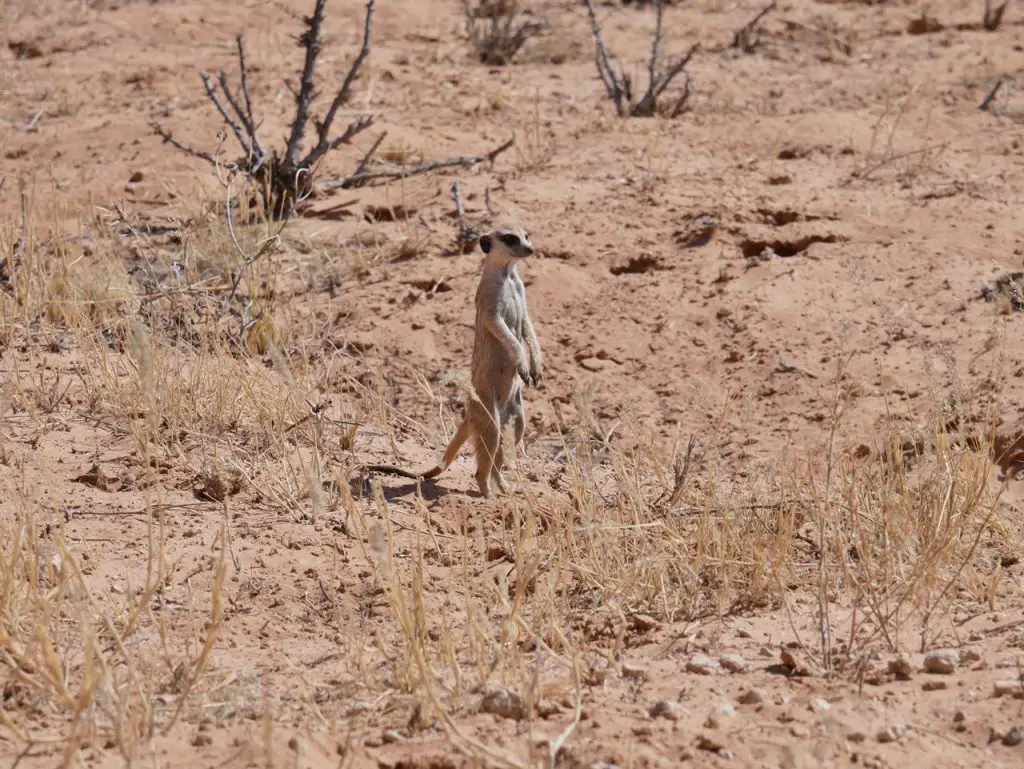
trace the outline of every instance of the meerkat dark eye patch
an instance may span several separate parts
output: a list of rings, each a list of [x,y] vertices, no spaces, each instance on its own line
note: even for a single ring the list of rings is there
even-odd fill
[[[479,238],[479,242],[481,249],[485,254],[490,252],[492,245],[491,238],[485,235]]]
[[[518,235],[514,234],[503,234],[499,237],[502,243],[511,248],[519,247],[520,243],[520,239]]]

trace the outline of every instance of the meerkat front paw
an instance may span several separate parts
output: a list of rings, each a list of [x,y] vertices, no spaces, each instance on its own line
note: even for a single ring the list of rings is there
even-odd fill
[[[517,363],[517,367],[518,373],[523,382],[529,385],[532,379],[531,366],[523,356],[520,357]]]
[[[531,360],[530,375],[532,381],[531,384],[534,387],[538,387],[542,381],[543,371],[543,364],[538,360]]]

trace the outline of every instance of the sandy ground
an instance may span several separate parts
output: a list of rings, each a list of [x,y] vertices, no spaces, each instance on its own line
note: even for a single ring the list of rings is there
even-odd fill
[[[384,129],[386,150],[428,160],[486,152],[514,134],[517,144],[493,164],[319,195],[312,215],[289,222],[273,262],[281,317],[307,333],[319,395],[332,419],[360,421],[354,447],[325,449],[327,478],[369,460],[428,466],[454,429],[472,345],[473,299],[481,252],[451,255],[456,230],[449,187],[459,181],[470,220],[486,223],[485,189],[497,220],[517,220],[530,230],[539,254],[522,269],[546,364],[544,388],[528,391],[527,457],[522,460],[529,505],[556,518],[571,497],[558,480],[561,439],[570,426],[597,424],[623,450],[647,441],[666,462],[697,435],[696,484],[712,473],[754,499],[766,469],[784,456],[824,456],[838,392],[843,405],[833,445],[869,461],[885,451],[884,430],[901,423],[907,445],[926,440],[937,402],[967,426],[995,414],[998,447],[1012,444],[1024,426],[1024,322],[1009,297],[981,301],[981,288],[1024,263],[1018,221],[1024,193],[1024,102],[1008,80],[988,112],[977,107],[1001,75],[1014,77],[1024,65],[1024,33],[1013,5],[998,32],[980,29],[981,3],[939,2],[926,5],[898,3],[783,2],[763,23],[761,46],[746,54],[728,45],[759,6],[701,1],[668,10],[664,49],[674,56],[698,41],[689,109],[677,119],[618,119],[597,77],[585,8],[573,2],[538,5],[553,25],[504,68],[473,62],[457,1],[380,2],[376,10],[372,55],[343,121],[365,109],[378,115],[374,128],[324,161],[322,181],[346,174]],[[997,590],[961,584],[939,602],[949,615],[926,641],[906,627],[907,677],[890,672],[893,648],[878,650],[833,676],[780,663],[780,644],[818,644],[815,591],[795,589],[786,601],[696,615],[605,602],[561,616],[591,668],[582,683],[557,672],[527,719],[479,712],[479,697],[503,676],[521,691],[531,674],[508,667],[448,707],[450,724],[425,710],[416,670],[401,663],[401,624],[371,567],[364,532],[342,515],[317,515],[309,500],[247,488],[224,504],[197,499],[192,490],[213,449],[197,438],[150,462],[118,419],[89,417],[81,394],[41,422],[12,408],[4,419],[5,514],[31,499],[40,525],[60,522],[104,601],[131,594],[144,580],[149,542],[146,505],[159,502],[172,574],[132,646],[157,649],[165,632],[177,654],[194,656],[203,636],[222,522],[232,531],[221,626],[195,701],[168,731],[138,742],[135,764],[158,766],[464,766],[491,750],[546,764],[551,744],[573,726],[553,762],[560,766],[1021,766],[1024,750],[1008,732],[1024,725],[1024,699],[992,695],[995,682],[1016,678],[1024,650],[1020,565],[1004,556]],[[222,125],[202,90],[197,68],[235,70],[233,35],[245,32],[254,98],[267,144],[282,144],[293,104],[283,79],[294,79],[301,55],[292,38],[309,3],[39,2],[0,11],[0,217],[17,231],[21,183],[33,196],[39,233],[63,233],[78,271],[101,259],[90,223],[121,211],[135,222],[182,220],[222,194],[210,167],[165,145],[148,127],[155,119],[188,143],[213,151]],[[394,524],[392,554],[405,580],[420,565],[419,598],[435,636],[462,627],[465,553],[479,574],[523,563],[516,502],[478,498],[468,450],[420,501],[402,478],[383,480]],[[9,687],[2,707],[38,739],[28,747],[0,722],[0,756],[24,755],[23,766],[53,766],[63,758],[68,711],[51,704],[26,709]],[[605,39],[642,83],[655,13],[647,7],[601,5]],[[362,4],[331,0],[320,68],[325,93],[346,71],[361,37]],[[43,373],[93,365],[75,345],[31,348],[6,344],[5,371],[36,364]],[[989,466],[1008,530],[1019,531],[1024,495],[1016,457]],[[100,729],[78,756],[89,767],[125,762],[123,742]],[[138,263],[174,243],[127,234],[107,257]],[[958,665],[950,675],[921,672],[925,653],[950,647]],[[855,620],[850,599],[836,595],[832,617],[838,639]],[[140,650],[138,675],[176,678]],[[148,701],[173,712],[175,689],[156,686]],[[387,393],[389,417],[374,409],[370,390]],[[96,464],[105,480],[80,480]]]

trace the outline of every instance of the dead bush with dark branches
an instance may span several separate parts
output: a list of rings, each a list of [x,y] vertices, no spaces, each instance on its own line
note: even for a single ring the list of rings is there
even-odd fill
[[[474,4],[473,0],[464,0],[466,22],[471,42],[481,63],[492,66],[507,65],[529,39],[548,29],[550,25],[548,21],[542,18],[535,21],[523,21],[527,14],[520,6],[518,0],[479,0]]]
[[[239,143],[243,154],[234,161],[222,159],[220,147],[214,152],[197,149],[177,139],[169,129],[154,121],[150,127],[167,142],[189,154],[229,171],[229,178],[240,171],[258,184],[264,208],[274,218],[285,219],[292,214],[297,205],[312,194],[318,166],[329,152],[347,144],[373,124],[374,114],[356,116],[341,133],[332,133],[339,111],[351,101],[353,86],[370,52],[375,0],[367,2],[361,47],[322,119],[313,114],[313,102],[316,97],[315,66],[322,47],[322,30],[326,0],[316,0],[313,15],[303,19],[307,29],[297,39],[305,54],[298,90],[289,86],[295,97],[296,109],[284,151],[266,149],[259,137],[259,125],[253,109],[243,36],[236,37],[240,80],[238,89],[232,88],[224,71],[219,71],[215,79],[206,72],[200,72],[200,77],[209,98]],[[511,140],[485,154],[428,162],[409,168],[372,168],[373,157],[386,135],[384,131],[374,142],[353,173],[327,183],[324,189],[355,188],[375,181],[407,177],[447,168],[468,168],[485,161],[492,161],[513,144]],[[311,121],[315,128],[315,144],[303,154],[303,144]]]
[[[696,42],[684,56],[672,62],[664,69],[659,68],[659,59],[661,52],[664,7],[664,0],[656,0],[656,27],[648,65],[648,86],[643,95],[637,100],[631,77],[623,68],[617,74],[603,39],[600,25],[591,0],[585,0],[595,46],[595,56],[598,72],[609,96],[614,102],[619,115],[623,117],[650,117],[660,112],[675,118],[687,108],[691,89],[691,80],[685,68],[700,47]],[[679,74],[683,74],[685,79],[683,92],[670,109],[659,109],[658,100],[670,84]]]
[[[373,123],[374,115],[360,115],[339,134],[331,136],[338,111],[349,102],[354,84],[369,53],[375,0],[367,2],[362,46],[322,120],[312,116],[312,104],[315,94],[315,66],[322,47],[322,28],[326,0],[316,0],[313,16],[303,18],[307,28],[298,38],[299,45],[306,50],[298,91],[293,90],[297,107],[284,152],[265,149],[258,135],[259,124],[254,113],[250,94],[243,36],[239,34],[236,39],[239,64],[240,90],[232,90],[224,70],[218,73],[216,81],[206,71],[199,74],[207,94],[241,146],[243,157],[226,164],[218,155],[184,144],[157,122],[151,124],[152,129],[177,148],[217,166],[228,165],[241,170],[250,178],[260,183],[264,203],[275,218],[289,214],[297,201],[307,196],[312,189],[316,167],[328,152],[348,143]],[[316,143],[304,155],[301,149],[310,120],[316,127]]]

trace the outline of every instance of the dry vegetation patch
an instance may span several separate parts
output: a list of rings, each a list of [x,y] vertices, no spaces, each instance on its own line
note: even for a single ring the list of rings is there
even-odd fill
[[[429,3],[443,33],[415,31],[394,7],[339,3],[343,20],[362,8],[362,29],[337,42],[324,0],[316,0],[299,41],[306,60],[291,112],[287,89],[253,109],[246,48],[282,9],[260,9],[233,47],[241,78],[202,76],[215,116],[198,103],[177,116],[207,146],[226,125],[244,156],[189,148],[164,126],[140,150],[130,185],[110,171],[108,200],[88,206],[53,156],[51,187],[32,174],[48,143],[75,154],[74,115],[36,114],[42,94],[7,81],[0,191],[0,755],[31,765],[574,766],[656,766],[731,760],[741,765],[869,764],[1017,750],[1007,699],[1018,695],[1021,630],[1019,431],[1019,260],[1001,222],[1022,174],[1011,121],[944,79],[932,103],[912,87],[893,111],[888,94],[905,69],[862,34],[873,68],[815,61],[778,29],[811,28],[806,7],[688,8],[675,4]],[[513,463],[518,492],[492,501],[476,498],[464,459],[435,483],[387,483],[359,471],[370,459],[428,459],[455,426],[465,391],[479,233],[505,217],[527,223],[541,253],[523,270],[548,365],[544,390],[530,392],[527,452]],[[19,42],[8,53],[34,77],[59,79],[60,55],[82,65],[115,53],[26,55]],[[332,153],[378,122],[389,126],[350,159],[356,171],[324,180]],[[71,24],[129,27],[137,8],[84,3]],[[191,162],[213,185],[157,184],[148,164]],[[971,53],[900,40],[917,57],[978,72]],[[202,44],[220,45],[238,10],[211,2]],[[590,33],[596,60],[539,52]],[[155,49],[177,88],[188,91],[195,70]],[[985,7],[989,39],[1011,46],[1004,10]],[[261,109],[286,129],[283,151],[266,151]],[[125,111],[140,143],[158,110],[144,105]],[[52,17],[45,4],[6,19],[16,44],[30,16]],[[662,62],[663,39],[695,41],[682,59]],[[844,75],[871,88],[845,103],[835,94]],[[617,50],[639,52],[613,67],[603,40],[613,28]],[[657,101],[680,74],[686,83],[672,108]],[[853,27],[864,10],[838,4],[833,15]],[[318,117],[314,67],[331,100]],[[288,63],[261,51],[260,77]],[[883,7],[875,20],[895,39],[899,25]],[[633,92],[632,66],[647,70],[646,94]],[[1000,172],[964,178],[999,156]],[[809,110],[825,110],[839,129],[820,126]],[[189,20],[198,5],[159,11]],[[765,99],[732,98],[735,83]],[[827,234],[794,236],[804,222]]]

